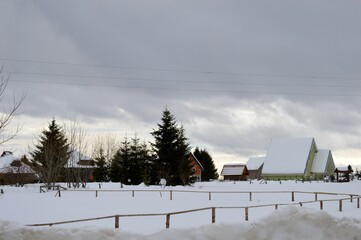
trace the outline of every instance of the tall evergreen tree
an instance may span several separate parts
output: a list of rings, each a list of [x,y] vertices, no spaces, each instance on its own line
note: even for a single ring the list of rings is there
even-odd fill
[[[103,182],[108,181],[108,167],[104,153],[104,151],[101,147],[99,151],[99,156],[95,157],[95,161],[96,167],[94,170],[93,174],[94,178],[94,181],[99,182]]]
[[[64,132],[60,126],[56,122],[54,118],[49,125],[47,130],[44,130],[40,136],[39,142],[35,146],[35,150],[31,154],[31,164],[34,169],[40,174],[42,181],[47,184],[48,188],[50,188],[51,184],[58,181],[64,181],[64,176],[65,166],[70,156],[69,145],[65,136]]]
[[[201,180],[204,181],[208,181],[211,179],[218,179],[219,175],[216,168],[213,160],[211,156],[206,149],[199,149],[197,146],[194,152],[194,155],[200,162],[204,168],[204,172],[202,172],[202,175]]]
[[[150,172],[149,165],[150,157],[148,148],[146,144],[141,144],[139,139],[136,135],[130,142],[126,137],[117,153],[113,159],[111,164],[110,175],[112,181],[120,181],[124,183],[135,185],[139,184],[142,182],[150,182],[151,173]]]
[[[186,156],[189,152],[189,144],[185,136],[183,127],[179,127],[176,122],[175,118],[167,108],[163,112],[162,123],[158,125],[158,129],[150,133],[153,135],[155,142],[151,144],[156,155],[155,167],[157,167],[158,177],[167,179],[167,183],[172,185],[187,184],[189,180],[190,165],[188,160]]]

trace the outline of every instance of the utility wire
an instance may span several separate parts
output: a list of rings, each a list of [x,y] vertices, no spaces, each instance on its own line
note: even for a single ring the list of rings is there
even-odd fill
[[[360,80],[361,78],[347,77],[334,77],[312,76],[291,75],[273,74],[249,73],[230,72],[212,71],[187,70],[183,69],[154,68],[143,67],[125,66],[118,66],[95,64],[72,63],[68,62],[48,61],[33,60],[27,59],[0,58],[0,61],[16,62],[33,63],[46,64],[57,65],[72,66],[89,67],[100,68],[123,69],[137,70],[154,71],[172,72],[185,73],[210,74],[219,75],[227,75],[250,76],[272,77],[285,78],[291,78],[314,79],[318,79],[339,80]]]
[[[88,75],[61,74],[46,73],[32,72],[3,72],[8,74],[17,75],[22,75],[45,76],[59,77],[70,78],[94,79],[111,80],[115,80],[128,81],[126,80],[134,81],[157,82],[168,82],[175,83],[173,82],[182,83],[190,83],[195,84],[193,83],[206,84],[215,84],[238,85],[243,85],[266,86],[271,86],[306,87],[312,87],[333,88],[361,88],[361,85],[348,85],[332,84],[334,85],[326,84],[310,84],[288,83],[263,83],[259,82],[257,83],[253,82],[231,81],[219,80],[221,81],[216,81],[184,80],[166,79],[150,78],[143,78],[121,77],[94,76]]]
[[[63,85],[78,86],[101,87],[115,88],[136,89],[148,90],[173,91],[198,92],[207,93],[221,93],[244,94],[258,94],[263,95],[261,94],[270,95],[288,95],[311,96],[318,96],[339,97],[361,97],[361,94],[339,94],[319,93],[285,92],[256,91],[234,90],[222,90],[218,89],[214,90],[210,89],[183,88],[159,87],[134,86],[124,85],[117,85],[100,84],[90,83],[81,83],[59,82],[53,82],[34,80],[17,80],[12,79],[11,81],[23,82],[32,83],[46,84],[55,85]]]

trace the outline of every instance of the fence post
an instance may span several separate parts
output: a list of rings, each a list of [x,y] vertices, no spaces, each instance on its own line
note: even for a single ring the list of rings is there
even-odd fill
[[[209,200],[211,200],[211,192],[209,192]]]
[[[350,195],[350,201],[352,204],[353,200],[353,195]]]
[[[278,204],[275,204],[275,210],[278,210]]]
[[[166,228],[168,229],[170,226],[170,214],[167,214],[166,217]]]
[[[245,207],[245,221],[248,221],[248,207]]]
[[[320,210],[323,210],[323,201],[321,199],[320,204]]]
[[[292,202],[294,202],[294,192],[292,190],[291,197]]]
[[[215,213],[216,214],[215,208],[213,206],[212,211],[212,223],[215,223],[216,217]]]
[[[319,200],[318,199],[318,196],[316,192],[315,194],[315,201]]]
[[[132,190],[132,196],[134,199],[134,190]]]
[[[339,211],[342,212],[342,200],[339,200]]]
[[[360,195],[357,199],[357,208],[360,208]]]
[[[252,192],[250,192],[249,195],[249,201],[252,201]]]
[[[96,191],[96,197],[98,197],[98,191],[96,189],[95,193]]]
[[[119,219],[120,219],[119,215],[115,215],[115,228],[119,228]]]
[[[170,190],[170,200],[172,200],[172,190]]]

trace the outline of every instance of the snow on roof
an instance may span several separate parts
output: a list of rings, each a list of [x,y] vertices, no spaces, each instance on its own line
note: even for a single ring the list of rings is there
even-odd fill
[[[284,139],[272,139],[268,149],[267,155],[264,164],[262,172],[264,174],[304,174],[309,155],[314,139],[312,138],[286,138]]]
[[[23,163],[22,162],[20,166],[11,166],[11,164],[15,161],[20,161],[18,157],[14,156],[11,152],[7,152],[7,153],[2,155],[0,158],[0,173],[10,173],[8,172],[15,173],[35,173],[31,168],[31,167]]]
[[[69,158],[67,165],[64,167],[71,168],[94,168],[94,166],[88,165],[83,165],[79,164],[79,161],[82,160],[92,160],[91,157],[85,155],[76,150],[73,150]]]
[[[328,161],[330,156],[330,150],[323,149],[319,149],[315,156],[312,167],[311,172],[314,173],[325,173],[327,166]]]
[[[224,164],[221,174],[222,176],[233,175],[242,175],[246,166],[245,164],[241,163],[227,163],[229,164]]]
[[[10,164],[15,160],[20,160],[12,154],[8,154],[6,155],[5,155],[1,157],[0,158],[0,169],[10,167]]]
[[[266,157],[252,157],[254,158],[250,158],[247,162],[246,165],[248,170],[257,170],[261,167],[264,162]]]

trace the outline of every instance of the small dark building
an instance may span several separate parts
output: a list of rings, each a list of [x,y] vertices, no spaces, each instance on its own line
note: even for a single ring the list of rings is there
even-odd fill
[[[249,175],[249,172],[245,164],[241,163],[232,163],[230,164],[225,164],[223,167],[221,174],[222,177],[223,175],[224,180],[239,181],[246,181]]]
[[[347,167],[337,167],[334,171],[334,172],[336,175],[336,181],[339,182],[349,182],[350,180],[350,176],[353,171],[352,167],[350,165]]]

